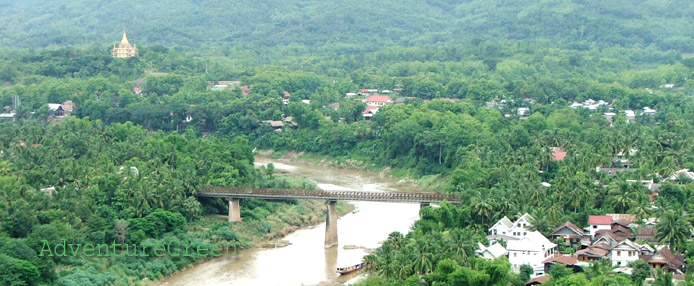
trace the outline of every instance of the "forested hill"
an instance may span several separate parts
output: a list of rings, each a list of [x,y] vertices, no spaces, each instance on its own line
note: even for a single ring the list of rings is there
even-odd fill
[[[246,49],[284,47],[304,52],[344,52],[372,50],[391,45],[413,46],[493,40],[516,40],[523,39],[555,44],[562,48],[581,49],[616,45],[629,46],[655,46],[662,50],[694,51],[694,26],[690,25],[694,11],[694,2],[686,0],[544,0],[342,0],[338,1],[282,0],[231,1],[215,0],[172,0],[150,1],[98,0],[0,0],[0,47],[42,47],[54,45],[109,45],[119,41],[122,28],[127,28],[132,42],[140,44],[167,44],[210,51],[227,51],[231,48]]]

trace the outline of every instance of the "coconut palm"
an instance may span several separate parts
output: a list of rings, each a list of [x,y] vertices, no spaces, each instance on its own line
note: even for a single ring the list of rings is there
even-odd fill
[[[656,227],[657,231],[656,238],[661,243],[668,243],[671,249],[676,251],[681,249],[691,235],[691,224],[686,220],[681,211],[667,210],[660,219],[660,223]]]

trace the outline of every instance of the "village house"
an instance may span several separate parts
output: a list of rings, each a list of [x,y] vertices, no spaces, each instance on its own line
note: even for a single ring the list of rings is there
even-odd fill
[[[548,258],[543,261],[544,267],[544,273],[548,273],[554,265],[559,264],[568,267],[572,268],[574,273],[581,272],[584,270],[578,264],[578,259],[572,256],[566,255],[561,256],[556,256]]]
[[[61,104],[52,103],[48,103],[48,109],[49,109],[51,113],[50,116],[57,117],[65,116],[66,112],[62,106]]]
[[[16,114],[15,112],[11,112],[9,113],[0,113],[0,120],[5,121],[12,121],[12,122],[16,121]]]
[[[525,283],[526,286],[530,286],[546,284],[547,283],[550,281],[551,277],[550,275],[543,275],[535,277],[529,281]]]
[[[577,102],[575,102],[570,106],[572,109],[583,108],[591,110],[597,110],[599,107],[604,106],[609,106],[609,105],[606,101],[600,100],[596,101],[592,99],[588,99],[581,103]]]
[[[641,114],[643,116],[652,116],[657,114],[657,111],[648,107],[643,107],[643,110]]]
[[[656,241],[655,237],[657,233],[656,228],[652,227],[641,227],[636,230],[636,240],[641,240],[651,242],[656,242]]]
[[[498,239],[506,240],[516,240],[521,238],[528,234],[529,230],[528,229],[531,225],[530,221],[534,219],[527,213],[525,213],[514,222],[512,222],[505,216],[501,219],[489,229],[487,239],[491,241]]]
[[[263,123],[271,127],[272,127],[275,132],[281,132],[284,125],[284,122],[282,121],[268,120],[264,120]]]
[[[566,242],[568,244],[572,246],[580,246],[585,233],[584,230],[575,225],[569,221],[568,221],[563,224],[555,229],[550,235],[550,239],[555,240],[559,238],[563,238]]]
[[[554,256],[557,245],[551,242],[538,231],[533,231],[517,240],[511,240],[506,244],[510,262],[515,271],[519,270],[520,266],[527,264],[534,268],[535,275],[540,275],[544,274],[544,266],[543,261],[548,258]]]
[[[518,116],[522,119],[527,118],[530,114],[530,109],[526,107],[521,107],[517,109],[517,116]]]
[[[563,161],[567,155],[567,153],[563,148],[559,147],[551,147],[552,156],[552,160],[557,161]]]
[[[373,95],[365,99],[365,103],[369,106],[376,106],[381,107],[394,102],[390,96],[380,95]]]
[[[616,166],[625,168],[629,168],[630,164],[630,160],[629,162],[630,157],[635,157],[638,151],[639,150],[633,149],[629,149],[626,153],[622,151],[616,154],[615,158],[613,162]]]
[[[367,106],[367,107],[363,112],[363,116],[365,120],[370,120],[372,116],[378,112],[379,108],[380,107],[374,106]]]
[[[590,215],[588,221],[589,226],[586,230],[592,239],[594,238],[596,233],[600,230],[611,230],[612,220],[612,216],[602,215]]]
[[[282,120],[286,125],[290,125],[288,126],[293,129],[297,129],[299,124],[293,121],[293,117],[289,116],[287,116]]]
[[[627,122],[630,122],[635,120],[636,118],[635,112],[632,110],[626,110],[624,111]]]
[[[284,91],[283,94],[283,103],[284,105],[288,105],[290,102],[291,95],[288,91]]]
[[[653,270],[662,269],[665,273],[669,273],[682,274],[685,272],[685,256],[682,254],[675,255],[666,245],[658,250],[655,254],[651,255],[642,255],[639,257],[645,261],[650,265]]]
[[[653,250],[650,246],[646,245],[640,245],[635,243],[628,239],[623,241],[612,247],[609,254],[609,258],[612,262],[612,266],[626,266],[630,263],[634,261],[638,260],[640,255],[646,255],[653,254]]]
[[[694,172],[690,172],[689,169],[682,169],[675,172],[667,179],[673,182],[682,181],[686,181],[690,182],[694,180]]]
[[[494,243],[487,247],[480,243],[478,243],[478,250],[475,251],[475,254],[479,257],[486,259],[491,260],[504,256],[508,255],[508,251],[499,243]]]
[[[586,266],[590,262],[595,261],[599,261],[604,258],[608,258],[609,249],[611,249],[611,245],[604,243],[600,243],[598,244],[592,245],[584,249],[579,250],[575,254],[577,258],[580,262],[585,262]]]
[[[250,87],[246,86],[248,85],[244,85],[240,87],[242,95],[246,96],[249,95],[250,91]]]

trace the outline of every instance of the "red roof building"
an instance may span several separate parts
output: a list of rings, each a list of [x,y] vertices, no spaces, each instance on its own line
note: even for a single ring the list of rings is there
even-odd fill
[[[531,280],[525,283],[526,286],[535,285],[539,285],[547,283],[551,278],[549,275],[543,275],[534,278]]]
[[[588,224],[591,225],[611,225],[612,223],[612,217],[607,215],[590,215],[588,220]]]
[[[366,104],[369,106],[383,106],[385,105],[393,102],[392,98],[388,96],[376,95],[372,96],[369,96],[366,100]]]
[[[378,112],[379,107],[377,106],[367,106],[367,107],[363,112],[363,116],[365,120],[370,120],[370,119],[374,114]]]
[[[560,147],[553,147],[551,148],[552,152],[552,159],[556,161],[563,161],[567,155],[567,152]]]
[[[243,95],[248,95],[250,91],[250,88],[246,85],[242,86],[241,85],[241,90]]]

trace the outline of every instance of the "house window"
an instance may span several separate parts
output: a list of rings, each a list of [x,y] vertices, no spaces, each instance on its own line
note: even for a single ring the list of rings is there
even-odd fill
[[[526,234],[527,236],[527,232],[523,232],[524,237]]]
[[[521,224],[519,223],[516,225],[519,227],[521,227]]]
[[[621,256],[621,251],[617,251],[617,256]]]
[[[514,252],[514,257],[517,257],[517,252]]]
[[[594,229],[597,229],[597,225],[592,225],[593,230]]]
[[[628,253],[629,258],[630,257],[632,256],[632,252],[630,250]]]

